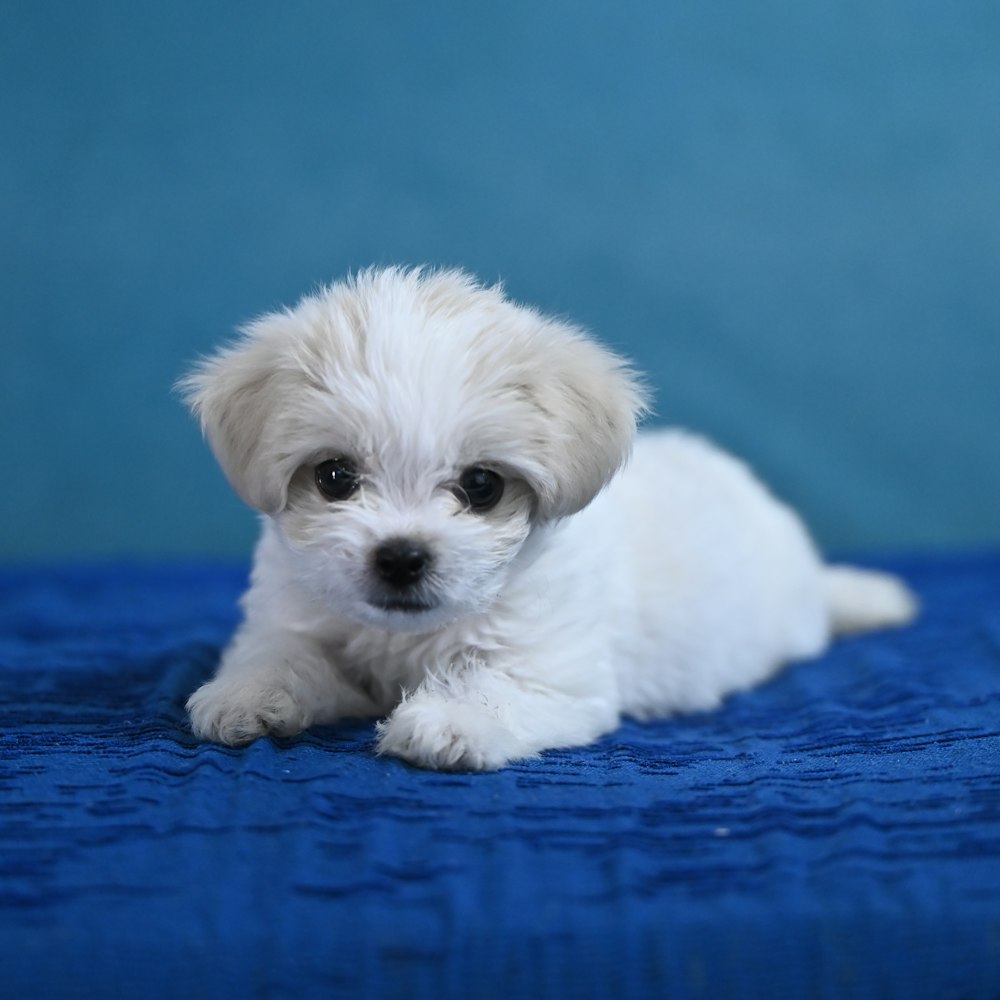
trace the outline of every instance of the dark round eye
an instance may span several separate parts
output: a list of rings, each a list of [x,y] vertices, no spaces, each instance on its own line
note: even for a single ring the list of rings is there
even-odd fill
[[[354,465],[349,459],[340,458],[321,462],[315,469],[315,482],[320,492],[329,500],[333,501],[346,499],[355,492],[359,484],[359,475]]]
[[[459,480],[459,485],[473,511],[481,512],[493,508],[500,500],[504,491],[504,479],[494,471],[480,467],[470,467],[463,472]]]

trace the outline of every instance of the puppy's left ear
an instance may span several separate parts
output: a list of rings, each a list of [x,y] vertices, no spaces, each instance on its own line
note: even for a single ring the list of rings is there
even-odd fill
[[[531,380],[525,379],[528,400],[539,415],[535,443],[526,449],[527,454],[541,459],[540,464],[519,462],[538,497],[538,515],[547,519],[571,515],[586,506],[620,469],[629,455],[639,419],[647,412],[647,391],[627,363],[574,328],[549,321],[533,344],[536,368]]]
[[[287,422],[294,417],[280,401],[295,400],[303,375],[288,364],[288,353],[285,349],[287,316],[270,313],[244,328],[241,341],[202,361],[193,372],[179,382],[177,388],[202,425],[203,432],[235,492],[250,506],[264,513],[275,514],[286,505],[288,484],[300,458],[287,450]]]

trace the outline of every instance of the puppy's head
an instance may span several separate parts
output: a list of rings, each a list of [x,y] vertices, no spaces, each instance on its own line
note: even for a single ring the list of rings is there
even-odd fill
[[[233,487],[249,505],[273,517],[296,562],[300,580],[333,610],[369,626],[423,632],[468,613],[484,610],[497,598],[519,551],[535,527],[575,513],[591,501],[625,461],[643,403],[643,392],[623,362],[574,328],[507,301],[499,288],[482,287],[461,272],[371,270],[302,300],[294,309],[262,316],[244,329],[241,341],[203,362],[181,385]]]

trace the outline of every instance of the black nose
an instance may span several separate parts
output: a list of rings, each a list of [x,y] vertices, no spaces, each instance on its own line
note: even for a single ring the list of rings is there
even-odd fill
[[[399,538],[389,540],[379,545],[374,551],[374,566],[380,578],[393,587],[402,589],[417,583],[425,573],[432,560],[431,554],[425,546],[410,539]]]

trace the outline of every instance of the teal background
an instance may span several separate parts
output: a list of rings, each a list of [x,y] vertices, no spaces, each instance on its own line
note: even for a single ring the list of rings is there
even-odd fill
[[[656,420],[697,427],[746,457],[804,513],[822,542],[833,548],[922,548],[1000,542],[1000,6],[988,2],[700,3],[140,3],[6,3],[0,10],[0,359],[0,556],[17,560],[111,556],[230,556],[249,552],[255,520],[231,495],[170,386],[192,358],[226,338],[237,323],[359,266],[396,262],[462,265],[489,279],[503,278],[514,296],[580,320],[647,370],[658,394]]]

